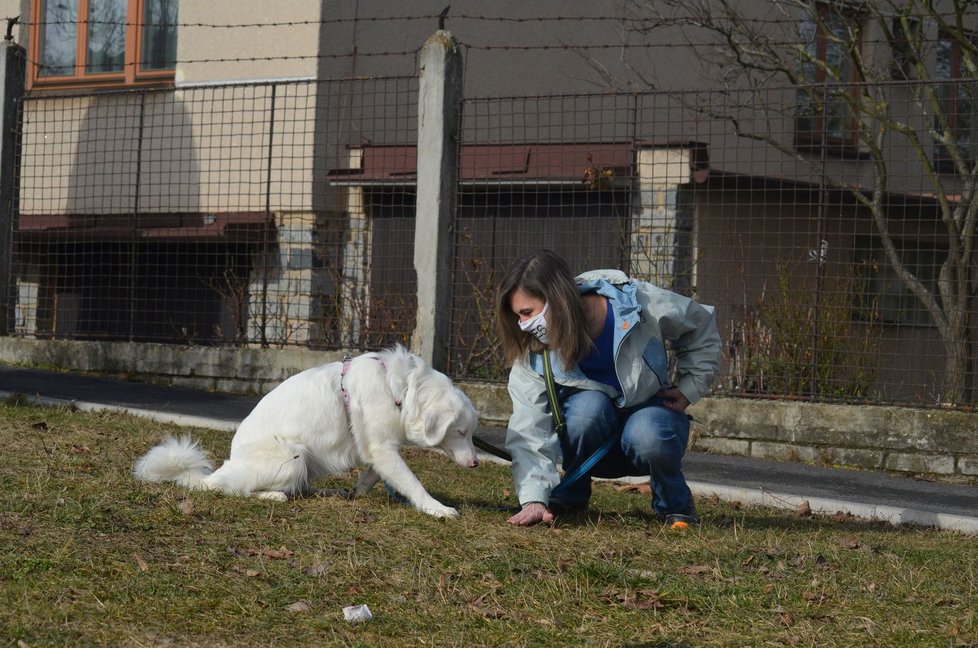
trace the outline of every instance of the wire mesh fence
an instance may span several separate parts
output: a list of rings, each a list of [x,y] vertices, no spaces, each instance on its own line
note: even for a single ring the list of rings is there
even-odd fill
[[[448,373],[459,378],[501,380],[507,374],[495,338],[495,283],[512,259],[539,246],[557,250],[575,270],[617,268],[714,305],[725,344],[719,394],[975,407],[975,359],[973,230],[965,227],[973,182],[948,172],[947,150],[894,129],[878,140],[859,137],[874,126],[855,113],[827,119],[837,88],[821,85],[742,91],[614,93],[465,99],[460,137]],[[409,339],[414,328],[417,284],[413,269],[418,86],[415,76],[189,87],[177,89],[27,98],[24,102],[10,294],[13,335],[39,338],[124,340],[207,345],[297,345],[318,348],[371,349]],[[850,95],[880,97],[897,122],[921,124],[921,97],[936,87],[918,81],[846,87]]]
[[[836,401],[975,406],[974,300],[963,296],[975,289],[974,228],[969,206],[974,180],[947,174],[941,145],[918,135],[926,96],[948,94],[928,83],[899,83],[845,88],[846,92],[886,107],[886,116],[868,124],[855,112],[832,128],[848,128],[843,137],[830,139],[829,123],[813,120],[811,106],[827,106],[839,88],[794,86],[761,90],[468,100],[461,162],[485,171],[480,179],[460,188],[460,235],[455,318],[460,324],[485,308],[478,285],[489,285],[515,256],[537,247],[549,247],[564,256],[576,271],[611,266],[714,305],[726,348],[716,387],[723,394]],[[479,358],[491,356],[492,341],[484,324],[469,323],[454,351],[465,374],[501,378],[498,364],[472,362],[474,349],[484,340]],[[877,139],[860,136],[884,123],[916,123],[919,129],[890,132]],[[519,218],[506,217],[513,203],[519,205]],[[478,199],[478,212],[466,207]]]
[[[328,179],[350,177],[362,132],[383,145],[416,139],[416,78],[230,85],[90,95],[29,97],[24,101],[19,171],[20,207],[14,228],[15,308],[14,334],[73,339],[114,339],[192,344],[246,344],[368,347],[409,335],[411,328],[394,305],[405,299],[402,277],[411,273],[411,257],[392,253],[410,233],[391,226],[374,228],[367,214],[384,198]]]

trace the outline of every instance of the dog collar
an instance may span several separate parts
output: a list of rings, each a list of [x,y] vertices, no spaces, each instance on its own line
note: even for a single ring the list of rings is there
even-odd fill
[[[350,399],[349,394],[344,384],[344,379],[349,369],[352,360],[349,356],[345,356],[343,362],[341,370],[340,387],[345,409],[349,414],[350,406]]]
[[[345,356],[343,362],[341,370],[340,385],[341,392],[345,408],[348,414],[350,409],[350,399],[349,394],[344,384],[344,379],[350,367],[352,360],[351,356]],[[386,364],[383,359],[377,356],[370,356],[379,362],[386,372]],[[402,403],[400,399],[395,398],[394,400],[396,407],[401,407]]]

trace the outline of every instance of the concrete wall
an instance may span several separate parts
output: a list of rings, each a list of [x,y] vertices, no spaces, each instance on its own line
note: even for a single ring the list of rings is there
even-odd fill
[[[978,415],[972,413],[892,407],[831,405],[800,402],[707,397],[689,409],[694,418],[691,448],[710,452],[888,471],[952,482],[978,484]],[[319,364],[343,359],[343,351],[318,352],[301,349],[210,348],[147,344],[46,341],[0,338],[0,362],[59,368],[74,371],[96,371],[167,384],[232,392],[263,394],[292,374]],[[459,386],[470,396],[484,425],[505,427],[512,410],[505,383],[459,382]]]

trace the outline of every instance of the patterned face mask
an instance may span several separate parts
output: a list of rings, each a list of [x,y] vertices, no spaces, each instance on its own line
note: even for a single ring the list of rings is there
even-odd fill
[[[543,309],[536,315],[518,324],[522,331],[531,333],[543,344],[548,344],[548,339],[547,335],[548,331],[545,315],[548,309],[548,305],[546,302]]]

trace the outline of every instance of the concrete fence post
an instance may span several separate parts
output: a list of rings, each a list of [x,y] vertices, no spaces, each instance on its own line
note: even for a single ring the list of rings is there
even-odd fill
[[[416,326],[412,336],[412,349],[438,370],[446,370],[451,323],[452,265],[454,238],[452,219],[456,202],[458,151],[462,89],[462,60],[458,42],[447,31],[439,30],[426,41],[420,54],[420,72],[418,118],[416,224],[415,235],[414,263],[417,279],[417,309]]]
[[[11,237],[17,206],[16,165],[19,157],[17,149],[19,142],[19,101],[23,95],[26,57],[24,49],[15,43],[10,36],[8,26],[8,37],[0,42],[0,337],[9,334],[10,277],[9,272],[11,257]]]

